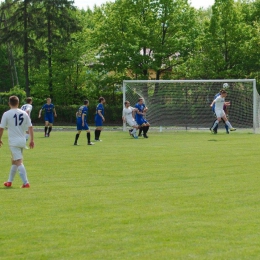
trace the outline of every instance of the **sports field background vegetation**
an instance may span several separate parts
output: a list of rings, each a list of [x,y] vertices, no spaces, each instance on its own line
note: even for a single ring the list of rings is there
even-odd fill
[[[87,146],[85,132],[80,135],[79,146],[73,146],[75,132],[52,132],[50,138],[44,138],[43,132],[35,132],[35,149],[24,151],[25,162],[31,189],[20,189],[21,181],[17,174],[12,188],[0,187],[1,198],[0,259],[110,259],[255,259],[259,259],[260,254],[259,156],[260,135],[255,135],[248,132],[235,132],[228,135],[221,128],[216,136],[207,132],[150,132],[148,139],[140,138],[136,140],[132,138],[125,132],[104,131],[101,135],[103,141],[92,146]],[[5,130],[3,141],[5,145],[0,149],[1,157],[1,182],[7,181],[10,167],[10,157],[7,141],[7,134]]]
[[[10,0],[0,2],[0,40],[0,104],[6,104],[9,96],[14,91],[16,95],[33,96],[34,105],[41,106],[49,95],[56,106],[69,106],[82,103],[84,99],[88,98],[91,104],[96,102],[100,96],[104,96],[108,104],[121,105],[121,89],[123,80],[130,79],[140,80],[157,79],[236,79],[253,78],[257,80],[257,86],[260,91],[259,79],[260,63],[259,45],[260,39],[259,29],[260,25],[260,0],[218,0],[210,7],[206,9],[194,9],[188,0],[140,1],[134,0],[108,2],[101,6],[93,9],[78,10],[71,0],[28,0],[24,1]]]

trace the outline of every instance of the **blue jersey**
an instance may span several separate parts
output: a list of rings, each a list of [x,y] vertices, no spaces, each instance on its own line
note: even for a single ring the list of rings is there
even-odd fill
[[[104,116],[104,107],[102,103],[99,103],[96,108],[95,121],[96,126],[99,127],[103,126],[103,122],[102,118],[98,113],[98,111],[101,111],[102,116]]]
[[[96,114],[99,115],[98,112],[99,111],[101,111],[101,113],[104,117],[104,108],[103,104],[99,103],[96,108]]]
[[[42,110],[45,110],[45,114],[53,114],[53,109],[55,108],[54,104],[50,103],[52,104],[46,104],[48,103],[44,104],[42,107]]]
[[[143,112],[145,108],[146,107],[144,103],[142,104],[137,103],[135,106],[136,109],[137,107],[138,111],[143,113]],[[143,119],[143,115],[141,115],[137,113],[136,112],[135,118],[136,116],[136,121],[140,120],[142,117]]]
[[[137,113],[136,112],[135,119],[138,125],[142,125],[148,123],[146,119],[145,120],[144,116]],[[144,103],[142,104],[137,103],[135,106],[135,108],[137,108],[139,112],[143,113],[146,106]]]
[[[218,93],[214,96],[214,100],[219,96],[222,94]],[[215,102],[212,107],[212,110],[215,114]]]
[[[78,131],[85,130],[89,130],[88,124],[87,123],[87,119],[88,107],[84,105],[83,105],[78,109],[77,114],[77,129]],[[82,122],[82,115],[84,115],[84,119],[83,119],[84,121]]]
[[[81,121],[82,115],[83,113],[84,115],[84,121],[88,120],[87,119],[88,107],[87,107],[84,105],[83,105],[78,109],[77,114],[77,120],[80,119]]]

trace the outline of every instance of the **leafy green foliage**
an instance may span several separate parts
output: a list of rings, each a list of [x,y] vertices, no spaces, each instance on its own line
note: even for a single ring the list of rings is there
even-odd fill
[[[24,90],[20,87],[18,86],[16,86],[12,88],[8,91],[10,92],[3,92],[1,93],[0,91],[0,103],[3,104],[8,104],[9,98],[9,97],[14,95],[19,97],[20,103],[24,101],[26,98],[26,94]]]
[[[73,5],[73,1],[65,0],[44,1],[40,0],[13,1],[9,0],[0,5],[1,16],[6,17],[0,25],[0,90],[5,91],[18,84],[37,102],[51,96],[57,105],[66,106],[81,103],[86,97],[94,101],[100,96],[104,96],[121,107],[121,100],[114,98],[124,79],[201,79],[234,78],[259,78],[260,60],[259,12],[260,8],[260,0],[252,1],[216,0],[212,8],[205,10],[192,8],[187,0],[129,0],[118,0],[113,3],[107,3],[94,9],[78,10]],[[15,62],[18,79],[17,84],[12,78],[14,66],[11,61]],[[12,56],[8,50],[7,46],[11,46]]]
[[[12,71],[9,64],[8,63],[8,52],[7,47],[3,46],[0,46],[0,87],[0,91],[8,91],[14,82],[13,77]]]

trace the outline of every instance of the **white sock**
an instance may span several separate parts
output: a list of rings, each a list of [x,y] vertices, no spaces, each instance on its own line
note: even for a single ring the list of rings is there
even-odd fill
[[[25,137],[26,137],[26,141],[28,141],[29,137],[29,134],[26,134]]]
[[[218,120],[216,120],[212,128],[213,131],[218,124],[219,123]]]
[[[15,175],[17,171],[17,166],[16,165],[12,165],[10,170],[8,182],[13,182]]]
[[[23,182],[23,184],[29,183],[28,182],[26,170],[23,164],[21,164],[18,168],[19,173],[21,178]]]
[[[135,134],[136,132],[136,128],[134,128],[131,133],[131,134]]]
[[[229,129],[233,128],[230,122],[228,121],[225,122]]]

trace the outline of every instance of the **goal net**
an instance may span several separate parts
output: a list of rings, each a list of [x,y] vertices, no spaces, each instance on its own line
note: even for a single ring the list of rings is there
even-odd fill
[[[134,107],[140,97],[144,98],[144,102],[148,109],[146,117],[147,121],[151,124],[151,127],[157,128],[161,131],[179,129],[187,130],[194,129],[209,129],[214,121],[214,115],[210,106],[215,96],[223,87],[223,83],[228,83],[226,101],[230,101],[231,105],[228,108],[228,112],[229,120],[233,127],[240,129],[251,130],[255,133],[259,133],[259,106],[260,98],[256,86],[256,79],[244,79],[242,80],[127,80],[123,81],[123,104],[127,99],[131,104]],[[224,124],[220,124],[220,128],[224,128]]]

